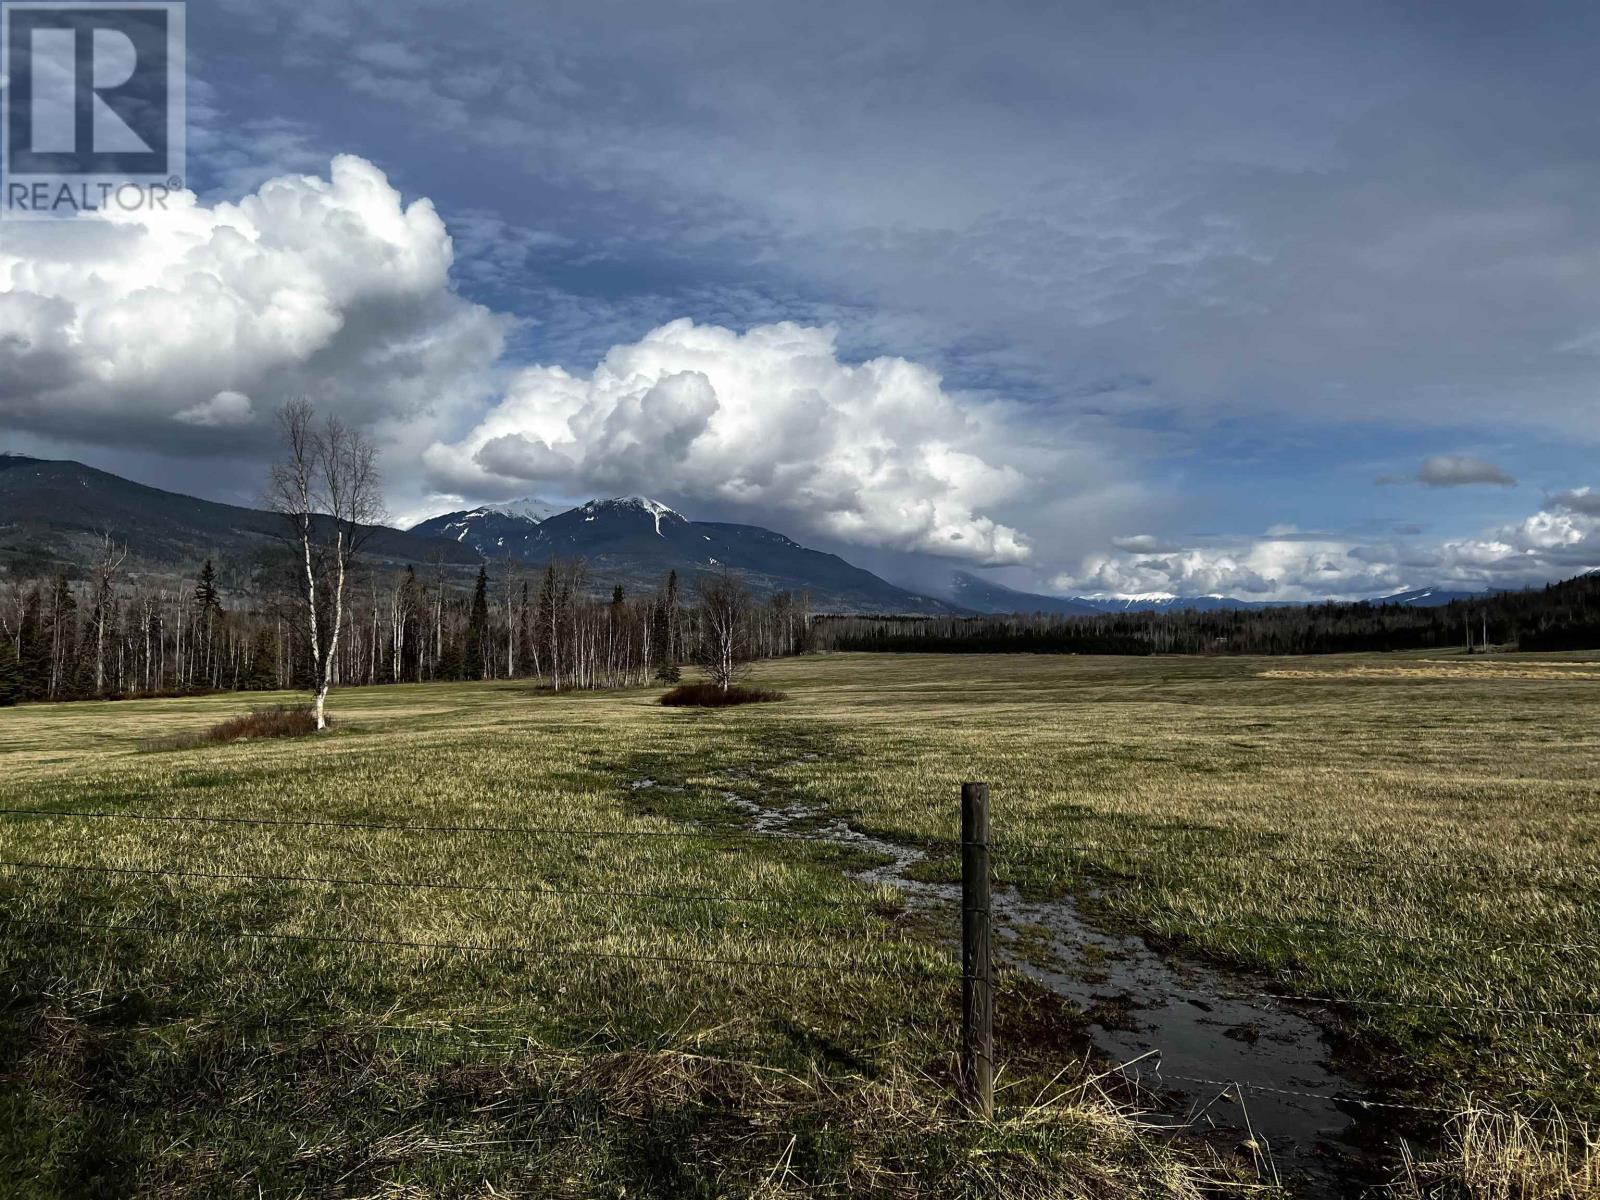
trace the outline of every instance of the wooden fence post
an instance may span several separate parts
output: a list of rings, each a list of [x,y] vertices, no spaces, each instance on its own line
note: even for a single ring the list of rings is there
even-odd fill
[[[962,839],[963,895],[962,930],[963,960],[963,1022],[961,1066],[968,1107],[986,1121],[993,1117],[993,977],[991,947],[991,898],[989,848],[989,787],[983,783],[964,783],[962,790]]]

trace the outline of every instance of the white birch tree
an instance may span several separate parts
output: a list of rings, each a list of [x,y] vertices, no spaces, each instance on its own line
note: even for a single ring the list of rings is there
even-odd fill
[[[301,614],[307,635],[316,729],[326,729],[326,700],[336,677],[339,640],[345,621],[346,586],[353,561],[385,516],[373,447],[360,432],[330,416],[318,423],[313,406],[301,399],[285,405],[279,415],[285,458],[272,469],[267,501],[270,508],[285,519],[286,539],[295,552]]]

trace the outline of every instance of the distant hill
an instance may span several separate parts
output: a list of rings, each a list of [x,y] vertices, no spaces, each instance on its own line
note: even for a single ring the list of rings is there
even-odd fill
[[[698,574],[727,569],[737,572],[761,595],[784,590],[809,593],[814,610],[844,613],[888,613],[914,615],[947,615],[963,611],[959,606],[902,589],[836,556],[807,548],[780,534],[757,526],[692,521],[665,505],[642,496],[592,501],[577,508],[547,516],[538,515],[543,503],[535,501],[444,514],[412,526],[411,533],[474,548],[489,562],[508,561],[535,568],[557,559],[584,559],[597,583],[620,583],[631,589],[655,589],[669,570],[677,570],[688,586]]]
[[[1420,608],[1445,607],[1453,603],[1483,598],[1484,593],[1452,591],[1434,587],[1429,587],[1394,594],[1377,599],[1372,603],[1401,605]]]
[[[1441,602],[1436,588],[1375,601],[1230,609],[1082,614],[1000,613],[961,618],[842,616],[818,622],[814,632],[819,648],[858,651],[950,653],[1059,653],[1120,655],[1201,654],[1306,655],[1336,653],[1465,649],[1469,637],[1475,653],[1485,648],[1560,651],[1600,649],[1600,571],[1541,588],[1471,594]]]
[[[128,567],[133,574],[188,575],[207,557],[214,559],[219,569],[237,578],[275,546],[283,519],[269,512],[212,502],[139,484],[79,463],[0,454],[0,562],[18,574],[33,575],[88,566],[96,557],[102,537],[108,533],[128,550]],[[479,560],[470,550],[379,526],[367,546],[368,558],[387,565],[421,565],[439,558],[445,563],[465,568]]]
[[[900,588],[834,555],[808,549],[780,534],[754,526],[691,521],[652,500],[631,498],[593,502],[565,512],[535,500],[447,513],[404,531],[378,526],[366,547],[366,561],[384,568],[445,566],[468,578],[478,565],[513,563],[533,570],[557,558],[586,560],[594,589],[604,591],[619,582],[634,593],[657,588],[668,571],[676,568],[688,589],[698,574],[726,567],[741,574],[759,595],[784,590],[808,593],[816,611],[944,616],[962,611],[957,606]],[[79,463],[0,454],[0,568],[27,577],[84,570],[95,560],[105,533],[128,548],[128,573],[156,577],[190,576],[209,557],[233,589],[247,587],[258,564],[278,546],[282,519],[271,512],[212,502],[139,484]]]
[[[964,571],[956,571],[946,594],[960,606],[982,614],[1043,613],[1054,615],[1093,615],[1102,611],[1089,602],[1073,598],[1023,592],[981,578]]]
[[[1038,613],[1069,616],[1130,613],[1254,611],[1271,608],[1304,606],[1292,601],[1249,601],[1223,595],[1184,596],[1174,595],[1121,596],[1117,597],[1057,596],[1024,592],[988,581],[964,571],[956,571],[944,595],[960,606],[985,615]],[[1413,607],[1441,607],[1479,595],[1425,587],[1372,601]]]

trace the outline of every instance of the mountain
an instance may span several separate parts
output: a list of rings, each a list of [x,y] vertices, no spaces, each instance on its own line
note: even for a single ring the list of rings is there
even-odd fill
[[[990,582],[965,572],[956,572],[945,593],[953,602],[983,614],[1040,613],[1055,615],[1094,615],[1137,612],[1178,612],[1253,611],[1262,609],[1300,606],[1296,601],[1249,601],[1223,595],[1181,596],[1164,594],[1112,597],[1063,597],[1023,592]],[[1378,599],[1371,603],[1424,607],[1442,607],[1457,601],[1481,598],[1481,594],[1424,587]]]
[[[154,575],[189,575],[209,556],[236,586],[267,551],[276,546],[283,519],[269,512],[212,502],[139,484],[76,462],[44,460],[15,455],[0,455],[0,562],[19,574],[38,575],[65,568],[81,568],[95,560],[104,534],[127,546],[129,571]],[[366,546],[368,558],[385,565],[424,565],[436,559],[463,569],[479,562],[472,550],[378,526]]]
[[[418,536],[452,541],[473,551],[485,560],[505,557],[527,541],[538,524],[563,510],[541,500],[525,499],[503,505],[482,507],[435,517],[411,526],[408,532]],[[508,544],[513,548],[509,553],[506,548]]]
[[[654,589],[668,570],[677,570],[688,587],[699,573],[728,568],[742,575],[759,595],[784,590],[809,593],[814,609],[821,612],[932,615],[1021,612],[1066,615],[1279,607],[1222,596],[1062,597],[1023,592],[957,571],[941,599],[902,589],[834,555],[811,550],[778,533],[752,525],[692,521],[654,499],[627,497],[594,501],[566,511],[534,499],[443,514],[401,531],[379,526],[367,546],[367,560],[382,568],[441,565],[465,576],[481,563],[513,562],[533,569],[556,559],[585,559],[595,589],[620,583],[635,593]],[[61,569],[81,570],[94,561],[105,533],[128,548],[128,572],[163,577],[189,576],[209,556],[232,588],[246,587],[263,555],[278,546],[281,519],[268,512],[203,500],[139,484],[79,463],[0,454],[0,564],[18,575],[39,576]],[[1385,598],[1380,603],[1430,608],[1473,598],[1472,594],[1425,588]]]
[[[1090,602],[1073,598],[1023,592],[978,577],[963,571],[957,571],[953,575],[947,594],[954,603],[982,614],[1041,613],[1056,615],[1095,615],[1102,611]]]
[[[902,589],[834,555],[808,549],[785,536],[757,526],[692,521],[662,503],[640,496],[594,501],[547,517],[513,506],[443,514],[413,526],[409,532],[474,548],[488,561],[509,561],[535,568],[557,559],[584,559],[593,582],[606,586],[619,582],[632,591],[655,589],[669,570],[677,570],[688,586],[696,575],[726,568],[739,573],[759,595],[784,590],[809,593],[814,610],[831,612],[939,615],[963,611],[956,606]]]
[[[660,503],[638,497],[594,502],[564,512],[535,499],[477,508],[431,518],[406,531],[375,527],[365,549],[366,562],[381,569],[438,564],[467,579],[481,563],[514,563],[534,569],[556,558],[586,560],[592,587],[601,592],[620,582],[632,592],[654,591],[668,571],[676,568],[688,588],[697,574],[725,567],[740,573],[759,595],[784,590],[808,593],[816,611],[932,615],[962,611],[949,604],[902,589],[838,557],[805,548],[785,536],[755,526],[691,521]],[[230,590],[248,589],[263,558],[280,547],[281,518],[269,512],[207,501],[139,484],[79,463],[0,454],[0,567],[22,577],[82,571],[97,560],[105,534],[127,548],[127,573],[165,579],[190,576],[210,557]]]
[[[1272,601],[1247,601],[1219,594],[1195,596],[1182,596],[1166,594],[1148,594],[1137,596],[1103,597],[1079,597],[1084,602],[1094,606],[1097,611],[1104,613],[1147,612],[1181,612],[1247,611],[1278,607],[1293,606],[1294,602]]]
[[[1279,602],[1253,602],[1217,595],[1187,597],[1163,594],[1115,597],[1056,596],[1018,591],[958,570],[945,594],[954,602],[984,614],[1019,613],[1044,613],[1053,615],[1086,616],[1133,612],[1246,610],[1279,606]]]
[[[1431,607],[1445,607],[1454,602],[1481,599],[1484,594],[1449,590],[1433,587],[1429,587],[1399,593],[1374,600],[1372,603],[1424,608]]]

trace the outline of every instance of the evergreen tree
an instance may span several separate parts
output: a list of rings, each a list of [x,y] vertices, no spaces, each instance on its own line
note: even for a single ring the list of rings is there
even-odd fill
[[[204,563],[196,583],[194,603],[196,621],[195,627],[199,642],[200,656],[200,673],[206,685],[214,685],[220,682],[215,646],[218,621],[222,612],[220,593],[216,583],[216,574],[212,561],[208,558]]]
[[[530,605],[530,586],[525,578],[521,585],[520,603],[518,610],[519,629],[517,641],[519,653],[516,671],[517,675],[527,675],[532,667],[536,671],[537,654],[534,640],[533,617]]]
[[[489,617],[487,594],[488,579],[485,567],[480,566],[470,610],[464,659],[462,666],[463,673],[470,678],[480,679],[488,677]]]
[[[655,659],[655,679],[665,683],[678,683],[681,677],[674,645],[679,586],[676,571],[672,570],[669,574],[663,589],[652,608],[652,641]]]
[[[539,656],[555,688],[560,689],[560,641],[559,637],[560,597],[556,566],[552,563],[547,566],[541,585],[537,608],[535,637]]]
[[[27,594],[23,603],[19,644],[16,651],[24,700],[42,700],[48,697],[49,669],[48,644],[43,635],[42,596],[40,588],[36,585]]]
[[[679,632],[680,586],[676,569],[669,571],[666,585],[665,606],[666,630],[665,651],[668,662],[675,666],[683,658]]]
[[[0,707],[15,705],[23,698],[23,688],[21,671],[15,650],[9,639],[0,644]]]
[[[208,558],[204,562],[196,584],[195,599],[195,607],[200,612],[221,612],[220,592],[216,583],[216,574],[212,560]]]
[[[251,663],[242,684],[244,690],[257,691],[276,690],[278,686],[276,638],[270,629],[264,628],[258,635],[254,644]]]

